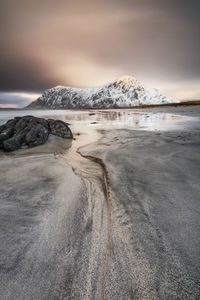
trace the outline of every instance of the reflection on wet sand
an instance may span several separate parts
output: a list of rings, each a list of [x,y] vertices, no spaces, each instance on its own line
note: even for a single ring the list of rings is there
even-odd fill
[[[59,118],[76,126],[80,125],[91,126],[96,127],[96,129],[106,129],[123,128],[132,129],[155,130],[161,130],[176,129],[181,126],[181,121],[184,121],[190,118],[184,116],[165,113],[143,113],[132,111],[117,111],[107,110],[105,111],[97,111],[93,114],[88,114],[79,112],[79,113],[74,112],[73,114],[67,114],[67,113],[60,115],[54,116],[50,116],[54,118],[54,117]]]
[[[92,111],[58,110],[31,110],[11,112],[1,111],[0,114],[0,124],[11,118],[15,116],[32,115],[40,117],[60,119],[69,123],[76,126],[80,125],[93,126],[98,127],[98,129],[107,128],[121,128],[153,130],[163,130],[174,129],[178,128],[182,121],[190,119],[189,117],[184,116],[176,114],[164,113],[144,112],[133,109],[125,110],[121,109],[119,110],[98,110]]]
[[[56,114],[51,114],[51,111],[48,111],[48,115],[46,114],[41,116],[46,117],[57,118],[70,123],[74,127],[78,127],[83,128],[83,126],[91,126],[97,129],[109,129],[120,128],[150,130],[158,130],[179,129],[182,125],[181,123],[184,121],[190,120],[190,117],[188,117],[176,114],[164,113],[156,113],[148,112],[150,113],[141,112],[137,112],[134,110],[103,110],[99,111],[90,112],[82,111],[65,111],[61,111],[61,115],[59,110]]]

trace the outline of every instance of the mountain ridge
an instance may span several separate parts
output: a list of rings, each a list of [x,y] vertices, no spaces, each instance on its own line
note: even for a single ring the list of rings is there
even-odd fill
[[[169,99],[163,95],[156,89],[152,89],[144,87],[137,79],[131,76],[127,75],[123,75],[114,81],[110,83],[103,86],[92,87],[84,88],[80,88],[64,86],[58,86],[45,90],[43,94],[39,98],[28,105],[27,108],[42,108],[61,109],[84,108],[106,108],[123,107],[138,106],[146,104],[158,104],[178,102],[172,99]]]

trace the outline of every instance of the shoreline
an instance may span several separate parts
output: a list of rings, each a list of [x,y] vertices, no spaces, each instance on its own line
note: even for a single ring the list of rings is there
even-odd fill
[[[32,108],[25,108],[27,107],[21,108],[1,108],[0,106],[0,111],[6,110],[10,111],[15,110],[15,111],[20,110],[60,110],[73,110],[75,111],[80,110],[84,111],[84,110],[88,111],[89,110],[97,110],[122,109],[140,109],[162,107],[172,107],[189,106],[193,106],[200,105],[200,100],[183,100],[179,102],[170,103],[156,104],[144,104],[137,106],[121,107],[117,107],[103,108],[105,107],[99,108],[95,108],[90,107],[84,108],[79,107],[75,108],[41,108],[43,107],[36,108],[38,107]]]

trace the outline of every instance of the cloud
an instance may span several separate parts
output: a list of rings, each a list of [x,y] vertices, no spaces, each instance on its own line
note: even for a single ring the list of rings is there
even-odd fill
[[[0,62],[0,91],[20,91],[25,90],[39,92],[56,85],[88,86],[101,85],[113,80],[123,74],[129,74],[148,84],[153,81],[155,87],[163,89],[161,81],[170,87],[177,83],[180,92],[186,93],[193,88],[185,85],[185,81],[189,82],[200,79],[200,21],[199,16],[200,2],[195,0],[186,1],[182,0],[112,0],[108,1],[80,0],[56,1],[50,0],[36,1],[24,0],[0,0],[1,5],[0,28],[0,41],[1,45]],[[174,92],[174,88],[169,88],[169,92]]]
[[[40,95],[40,94],[31,93],[25,92],[0,92],[0,107],[3,108],[7,107],[12,108],[21,108],[26,106],[31,102],[37,99]]]

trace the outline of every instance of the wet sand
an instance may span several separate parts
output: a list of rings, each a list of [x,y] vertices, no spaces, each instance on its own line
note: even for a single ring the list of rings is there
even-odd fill
[[[138,132],[123,130],[118,130],[110,132],[104,132],[105,136],[97,146],[99,151],[92,151],[92,155],[100,157],[107,166],[110,180],[111,200],[111,240],[110,271],[107,284],[107,299],[198,299],[200,295],[199,283],[200,267],[200,233],[199,211],[200,205],[199,201],[200,189],[199,181],[200,175],[200,159],[199,155],[200,139],[199,134],[180,134],[168,132],[160,134],[142,131]]]
[[[72,143],[63,143],[62,139],[51,138],[47,145],[33,149],[18,151],[11,155],[0,154],[1,207],[0,212],[0,299],[200,299],[200,204],[199,200],[200,188],[199,180],[200,176],[200,112],[199,107],[190,107],[184,108],[159,108],[140,110],[124,110],[79,112],[70,114],[59,112],[55,116],[71,123],[75,139]]]

